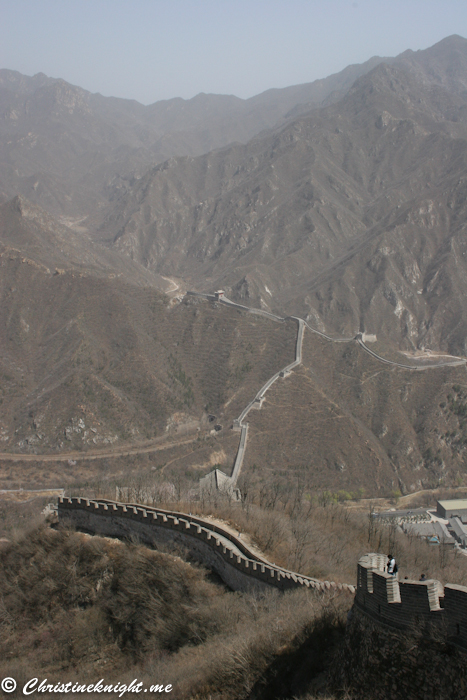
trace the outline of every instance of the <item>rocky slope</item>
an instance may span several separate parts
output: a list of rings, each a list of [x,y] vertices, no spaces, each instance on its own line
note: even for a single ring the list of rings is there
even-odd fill
[[[203,290],[224,286],[233,297],[266,308],[302,314],[315,324],[347,335],[364,330],[406,349],[429,347],[465,354],[466,310],[464,305],[466,280],[464,235],[467,116],[467,41],[455,36],[424,52],[404,54],[393,65],[381,64],[359,79],[341,101],[326,108],[310,112],[265,136],[196,158],[171,159],[148,173],[116,203],[100,231],[116,248],[154,270],[172,273]]]
[[[3,451],[30,452],[85,450],[119,442],[129,442],[187,432],[196,435],[196,429],[209,430],[208,412],[214,415],[224,430],[249,399],[253,386],[260,385],[292,357],[297,324],[275,324],[228,310],[220,325],[215,322],[209,304],[183,304],[162,294],[171,283],[56,223],[52,217],[20,197],[0,207],[0,376],[0,434]]]
[[[268,93],[247,103],[250,117],[243,119],[245,105],[236,98],[209,96],[148,107],[93,95],[41,75],[32,78],[0,72],[0,98],[5,118],[1,125],[2,195],[28,187],[33,197],[61,214],[61,221],[20,195],[0,206],[0,450],[33,454],[84,450],[210,432],[220,425],[203,460],[188,451],[178,465],[198,476],[209,465],[231,471],[238,440],[230,425],[267,379],[294,359],[296,322],[278,323],[196,299],[182,301],[184,290],[226,288],[230,296],[253,306],[306,317],[310,324],[336,336],[375,333],[380,354],[396,357],[396,351],[433,350],[467,356],[466,184],[467,132],[467,41],[454,36],[424,52],[407,52],[393,61],[351,68],[323,83]],[[309,487],[357,490],[363,483],[371,494],[464,483],[467,403],[463,367],[415,373],[390,368],[364,354],[357,344],[333,346],[306,332],[303,365],[290,377],[273,385],[260,412],[252,411],[245,470],[288,480],[291,473],[306,474]],[[196,153],[231,138],[234,121],[245,138],[282,120],[281,125],[244,144],[237,143],[202,155],[171,158],[142,174],[162,142]],[[98,218],[100,230],[88,230]]]
[[[305,483],[312,489],[355,492],[362,488],[368,494],[410,493],[425,488],[436,488],[439,484],[462,485],[467,464],[465,366],[439,368],[416,372],[384,364],[368,355],[355,343],[332,343],[305,330],[302,365],[286,380],[275,384],[268,392],[260,411],[250,412],[248,441],[243,474],[248,483],[254,473],[254,465],[261,466],[261,478],[288,484],[292,478]],[[393,354],[394,359],[407,363],[407,358]],[[388,348],[378,347],[383,354],[388,353]]]

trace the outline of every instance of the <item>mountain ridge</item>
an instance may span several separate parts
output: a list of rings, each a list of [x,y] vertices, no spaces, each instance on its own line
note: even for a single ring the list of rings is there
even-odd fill
[[[247,306],[305,318],[310,326],[336,337],[371,334],[377,355],[388,357],[433,351],[467,357],[467,178],[467,40],[453,37],[432,48],[379,63],[351,82],[352,71],[338,77],[344,94],[332,89],[319,107],[296,101],[278,126],[274,110],[268,117],[277,126],[263,129],[246,143],[237,142],[197,156],[189,153],[228,133],[212,127],[224,110],[237,109],[236,98],[200,96],[175,118],[178,100],[157,107],[162,126],[171,120],[180,129],[157,136],[138,105],[96,96],[40,74],[21,94],[1,89],[0,156],[3,194],[21,182],[15,197],[0,206],[1,324],[5,331],[0,341],[0,437],[5,453],[67,455],[117,445],[130,446],[188,435],[191,443],[151,457],[172,479],[186,475],[193,482],[215,466],[230,473],[239,441],[232,423],[270,377],[294,359],[296,321],[280,323],[183,297],[187,289],[210,291],[221,288]],[[438,369],[430,376],[405,377],[408,370],[383,365],[353,344],[339,349],[306,337],[303,366],[269,391],[261,411],[252,411],[245,470],[281,480],[303,473],[314,488],[358,488],[364,478],[372,494],[463,482],[466,444],[464,367]],[[151,160],[173,140],[172,156],[155,165]],[[203,123],[203,108],[209,101],[212,119]],[[230,115],[246,133],[252,125]],[[292,104],[298,97],[293,87],[287,100]],[[8,178],[21,165],[23,175]],[[277,92],[265,96],[273,104]]]
[[[381,64],[357,80],[341,102],[310,112],[264,137],[195,158],[173,159],[147,173],[128,195],[122,197],[102,226],[101,234],[116,247],[154,270],[165,269],[203,290],[226,286],[236,299],[248,298],[253,305],[307,315],[307,319],[344,334],[359,331],[375,332],[407,349],[422,347],[426,334],[432,347],[466,355],[462,328],[448,330],[453,339],[437,337],[435,300],[428,289],[432,275],[426,257],[428,250],[445,266],[443,247],[455,240],[462,246],[462,205],[456,191],[461,189],[466,155],[466,98],[459,92],[452,92],[438,83],[421,84],[408,66]],[[381,280],[376,272],[369,288],[354,292],[355,274],[347,264],[359,250],[374,246],[372,257],[379,255],[376,240],[390,238],[394,247],[394,231],[399,238],[396,267],[387,268],[392,279]],[[401,232],[408,236],[419,235],[417,269],[415,278],[400,246]],[[374,298],[384,296],[397,320],[385,327],[388,317],[378,300],[379,311],[367,313],[372,300],[364,301],[372,287]],[[333,288],[328,304],[322,304],[329,295],[328,283],[318,289],[317,278],[331,275]],[[361,259],[359,276],[367,278],[373,262]],[[465,272],[463,264],[456,274],[463,290]],[[345,271],[352,277],[339,292]],[[460,42],[467,57],[467,41]],[[450,80],[460,86],[463,81],[454,77]],[[414,290],[417,275],[423,282]],[[328,308],[334,297],[338,308]],[[443,235],[440,230],[449,221]]]

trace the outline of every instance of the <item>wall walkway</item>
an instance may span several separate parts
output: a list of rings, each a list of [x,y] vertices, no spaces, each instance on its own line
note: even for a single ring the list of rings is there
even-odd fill
[[[272,587],[284,591],[299,588],[307,588],[319,591],[345,591],[353,595],[355,591],[354,586],[315,579],[273,565],[253,552],[239,539],[226,530],[205,520],[191,515],[133,504],[126,504],[105,500],[60,497],[58,504],[59,522],[70,523],[78,529],[94,534],[129,539],[136,537],[143,543],[150,546],[177,544],[186,548],[195,559],[218,574],[226,584],[234,590],[267,590]]]
[[[334,338],[311,327],[305,320],[295,316],[282,317],[259,309],[251,308],[228,299],[225,295],[209,294],[188,291],[187,295],[199,297],[254,314],[260,315],[277,322],[284,322],[288,319],[294,319],[297,323],[296,357],[294,361],[272,376],[257,393],[253,399],[243,410],[239,417],[234,420],[234,429],[240,430],[241,434],[238,448],[231,476],[229,482],[225,482],[225,487],[230,493],[234,492],[243,463],[246,448],[248,433],[248,424],[244,422],[249,412],[254,408],[261,408],[265,394],[276,380],[288,376],[293,369],[301,364],[303,338],[305,326],[313,333],[329,341],[342,343],[357,342],[360,347],[374,358],[382,363],[413,371],[419,371],[449,366],[465,365],[466,361],[462,358],[454,358],[449,361],[439,362],[435,364],[427,364],[409,365],[395,362],[378,355],[365,344],[362,332],[351,338]],[[206,481],[200,480],[200,488],[209,489],[212,481],[207,474]]]

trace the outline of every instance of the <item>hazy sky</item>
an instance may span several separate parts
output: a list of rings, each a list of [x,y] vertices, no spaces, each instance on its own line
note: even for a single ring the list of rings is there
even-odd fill
[[[248,97],[268,89],[312,81],[343,69],[347,64],[363,62],[373,55],[393,56],[407,49],[426,48],[454,32],[467,38],[467,0],[0,0],[0,67],[17,70],[29,76],[41,71],[52,77],[59,77],[93,92],[136,99],[145,104],[177,96],[189,98],[200,92],[232,94]]]

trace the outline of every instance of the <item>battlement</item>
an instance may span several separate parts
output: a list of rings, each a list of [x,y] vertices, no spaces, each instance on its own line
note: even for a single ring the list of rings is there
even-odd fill
[[[387,558],[379,554],[367,554],[358,561],[357,590],[354,603],[357,609],[378,622],[400,629],[406,629],[412,626],[436,626],[445,630],[449,640],[467,649],[467,587],[451,584],[444,586],[437,580],[418,581],[406,580],[401,581],[384,571]]]
[[[352,594],[356,591],[352,585],[323,581],[298,574],[273,565],[256,554],[239,539],[226,530],[203,519],[183,513],[163,510],[135,504],[128,504],[105,500],[59,497],[58,514],[60,522],[69,522],[77,528],[91,533],[114,537],[139,538],[142,543],[152,546],[158,543],[176,543],[183,546],[200,562],[217,573],[233,590],[264,589],[273,586],[283,591],[298,588],[310,588],[319,591],[342,590]]]

